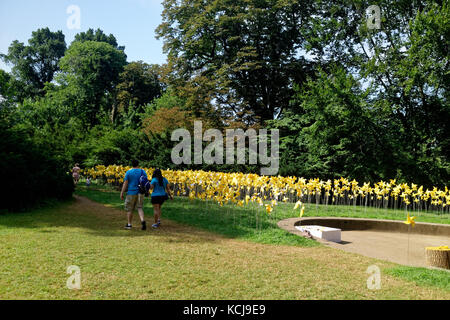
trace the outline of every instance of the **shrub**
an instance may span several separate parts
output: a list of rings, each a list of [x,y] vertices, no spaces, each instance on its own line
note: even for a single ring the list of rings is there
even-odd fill
[[[0,204],[0,211],[6,210],[11,211],[19,211],[30,208],[47,199],[56,199],[61,200],[70,198],[74,190],[73,180],[61,160],[54,156],[53,152],[49,148],[44,145],[39,145],[33,141],[26,129],[15,127],[10,127],[5,119],[0,119],[0,175],[4,186],[4,190]]]

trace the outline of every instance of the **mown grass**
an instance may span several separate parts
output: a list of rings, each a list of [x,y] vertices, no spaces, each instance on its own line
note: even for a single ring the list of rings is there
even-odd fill
[[[162,213],[163,217],[177,222],[200,228],[204,230],[220,234],[228,237],[268,244],[298,245],[305,246],[320,246],[318,242],[312,240],[299,237],[281,229],[277,228],[276,224],[279,218],[275,215],[267,215],[265,210],[258,206],[246,207],[242,208],[231,205],[220,206],[210,202],[207,203],[197,200],[192,201],[182,197],[177,197],[175,201],[168,201],[164,204]],[[87,197],[92,200],[109,206],[118,209],[123,209],[123,202],[119,197],[119,192],[107,187],[91,188],[81,186],[77,189],[76,194]],[[152,221],[153,211],[149,198],[144,201],[144,210],[146,215],[149,216],[148,221]]]
[[[168,201],[163,207],[163,216],[168,219],[229,237],[265,244],[286,245],[309,247],[320,246],[318,242],[298,237],[278,228],[276,224],[281,219],[294,217],[298,216],[298,211],[293,211],[293,203],[279,203],[271,215],[266,214],[265,209],[257,205],[250,205],[243,207],[237,207],[233,205],[226,205],[222,207],[216,204],[195,200],[191,201],[186,198],[178,197],[175,202]],[[405,210],[390,210],[349,206],[329,206],[306,204],[305,216],[324,216],[405,220]],[[424,268],[406,267],[393,267],[388,270],[389,274],[406,279],[412,282],[449,290],[449,273]],[[87,197],[92,200],[119,209],[123,209],[123,203],[119,197],[119,193],[108,186],[99,185],[89,188],[81,186],[77,189],[77,194]],[[448,215],[430,212],[416,213],[418,221],[449,224],[450,220]],[[148,216],[152,217],[152,209],[150,201],[145,201],[145,211]]]
[[[437,287],[445,290],[450,291],[450,271],[433,269],[423,268],[404,266],[397,266],[399,267],[389,268],[385,270],[386,273],[391,275],[415,282],[418,285],[423,285]]]
[[[168,201],[163,207],[163,217],[230,237],[248,240],[263,243],[310,246],[318,245],[316,242],[298,237],[278,228],[276,224],[279,220],[298,216],[299,210],[293,211],[294,204],[279,202],[271,214],[267,214],[264,207],[251,203],[243,207],[238,207],[234,205],[228,205],[220,206],[210,201],[191,200],[179,196],[175,202]],[[304,216],[313,216],[317,217],[324,216],[405,220],[407,214],[402,210],[367,208],[356,206],[331,206],[307,204]],[[106,186],[95,186],[88,188],[81,185],[75,192],[79,195],[84,196],[94,201],[108,205],[119,209],[123,208],[123,203],[119,197],[119,193],[110,187]],[[450,224],[450,215],[430,212],[413,213],[418,216],[415,221],[437,223]],[[153,216],[151,203],[147,199],[144,209],[147,215]]]
[[[298,215],[298,211],[293,211],[293,203],[279,203],[271,215],[266,214],[264,209],[257,205],[250,205],[243,207],[237,207],[233,205],[225,205],[221,207],[210,202],[206,202],[179,197],[175,202],[165,202],[163,213],[164,217],[174,221],[196,227],[226,236],[259,243],[283,245],[294,245],[308,247],[319,246],[319,243],[293,235],[277,227],[276,223],[281,219],[294,217]],[[400,210],[368,208],[351,206],[329,206],[306,204],[305,216],[323,216],[365,218],[400,220],[405,220],[405,211]],[[449,290],[449,273],[430,269],[398,266],[390,268],[387,272],[391,275],[406,279],[420,285],[426,285]],[[119,209],[123,209],[123,203],[119,198],[119,193],[108,186],[97,185],[92,188],[81,186],[77,189],[77,194],[87,197],[94,201]],[[430,212],[415,213],[418,221],[446,224],[450,223],[449,215]],[[145,211],[148,216],[152,215],[151,201],[145,201]]]
[[[394,264],[349,253],[323,246],[311,247],[260,244],[233,239],[165,219],[161,229],[142,231],[135,227],[132,231],[123,230],[125,216],[123,210],[117,210],[112,207],[122,207],[117,192],[90,192],[91,196],[102,198],[105,206],[82,198],[66,203],[25,213],[0,215],[0,299],[340,299],[450,299],[450,292],[444,288],[436,288],[427,283],[418,284],[386,274],[384,270],[395,268]],[[382,289],[370,291],[366,286],[368,266],[376,264],[382,269]],[[81,290],[70,290],[65,286],[69,275],[66,271],[71,264],[81,268]],[[170,208],[184,208],[188,203],[180,198],[165,205],[166,217]],[[191,207],[187,213],[194,214],[195,204]]]

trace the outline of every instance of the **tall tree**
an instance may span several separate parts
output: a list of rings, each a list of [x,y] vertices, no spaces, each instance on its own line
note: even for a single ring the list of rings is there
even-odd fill
[[[112,34],[107,35],[100,29],[95,30],[95,31],[91,28],[86,31],[87,32],[82,32],[75,35],[74,41],[82,42],[89,41],[103,42],[107,43],[111,45],[115,48],[119,50],[124,51],[126,47],[122,46],[119,46],[116,37]]]
[[[13,103],[15,99],[16,93],[15,95],[14,80],[10,74],[0,68],[0,118],[9,116],[9,108]]]
[[[450,43],[450,14],[448,1],[383,0],[375,1],[353,1],[337,0],[331,1],[317,0],[314,5],[316,14],[309,19],[303,33],[307,40],[307,51],[328,73],[331,65],[338,64],[344,67],[347,73],[356,76],[359,82],[371,91],[365,101],[384,118],[378,120],[379,130],[390,134],[390,141],[394,147],[391,152],[396,155],[393,166],[397,169],[398,176],[406,180],[420,182],[428,185],[432,183],[447,184],[450,178],[449,139],[450,133],[448,123],[450,116],[450,106],[448,98]],[[380,26],[374,26],[366,10],[372,5],[376,5],[380,10]]]
[[[12,80],[13,80],[10,74],[5,71],[1,69],[0,70],[0,99],[4,100],[10,98],[14,95],[13,85],[12,84]]]
[[[9,46],[8,53],[1,56],[6,63],[12,64],[12,73],[20,84],[21,88],[18,92],[20,100],[27,97],[43,96],[45,94],[44,90],[45,84],[52,81],[56,72],[59,70],[58,64],[66,49],[65,37],[62,31],[52,32],[47,27],[36,31],[32,32],[32,36],[28,41],[28,46],[16,40]]]
[[[126,64],[126,56],[124,52],[115,48],[111,45],[103,42],[89,41],[81,42],[75,41],[71,45],[60,62],[62,73],[60,81],[66,85],[66,90],[77,97],[78,101],[76,105],[78,109],[79,116],[86,120],[87,124],[91,126],[98,123],[99,112],[111,112],[115,97],[116,86],[119,79],[119,75]]]
[[[311,14],[310,8],[313,1],[255,0],[221,0],[213,1],[193,0],[164,0],[163,23],[157,29],[158,36],[164,39],[164,49],[168,56],[168,81],[181,89],[186,89],[188,97],[195,95],[228,111],[225,114],[252,122],[261,122],[276,118],[288,106],[292,91],[292,84],[303,82],[310,69],[308,64],[299,54],[304,39],[301,34],[302,26]]]
[[[379,122],[385,118],[385,112],[379,108],[374,108],[367,98],[370,91],[363,91],[358,81],[341,67],[334,67],[326,72],[320,69],[316,80],[310,80],[301,88],[297,88],[296,102],[291,109],[286,112],[282,120],[276,122],[275,126],[282,131],[281,148],[284,162],[283,174],[298,174],[306,176],[317,176],[325,179],[344,176],[354,178],[363,181],[375,181],[381,178],[392,178],[396,173],[393,163],[393,152],[389,151],[394,147],[390,143],[389,136],[385,130],[380,130]]]
[[[123,111],[127,112],[130,105],[134,106],[141,111],[141,107],[152,102],[155,98],[159,98],[161,96],[164,86],[160,79],[160,65],[150,65],[141,61],[136,62],[132,62],[126,65],[123,71],[119,76],[119,83],[117,86],[117,99],[119,111]]]

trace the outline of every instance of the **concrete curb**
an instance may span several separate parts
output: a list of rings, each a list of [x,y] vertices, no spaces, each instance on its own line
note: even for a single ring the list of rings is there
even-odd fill
[[[295,226],[304,225],[317,225],[341,229],[342,231],[359,230],[384,231],[405,233],[430,235],[445,236],[450,236],[450,225],[430,223],[417,222],[414,228],[410,228],[410,226],[403,223],[403,221],[374,219],[352,218],[330,217],[308,217],[304,218],[291,218],[282,220],[278,222],[278,226],[283,229],[295,234],[301,235],[301,232],[296,229]]]

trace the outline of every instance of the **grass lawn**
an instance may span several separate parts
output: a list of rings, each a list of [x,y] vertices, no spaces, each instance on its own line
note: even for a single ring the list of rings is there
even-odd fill
[[[221,207],[178,198],[165,204],[163,208],[163,225],[160,229],[143,231],[136,228],[130,231],[124,230],[125,218],[118,192],[109,189],[95,190],[79,186],[76,193],[105,204],[97,203],[82,197],[70,202],[36,210],[32,212],[0,215],[0,299],[450,299],[449,273],[419,268],[410,268],[322,246],[312,241],[294,237],[271,226],[279,219],[293,215],[291,205],[281,205],[271,217],[264,218],[251,208]],[[82,286],[80,290],[66,289],[67,266],[75,265],[81,268]],[[382,272],[381,290],[367,290],[367,267],[377,264]],[[448,218],[437,215],[426,215],[427,219],[448,223]],[[151,211],[146,199],[146,213],[150,221]],[[308,207],[305,214],[314,216],[312,207]],[[340,208],[336,208],[335,215],[343,214]],[[388,213],[402,219],[401,213]]]
[[[278,228],[276,224],[279,220],[298,216],[299,212],[293,210],[294,204],[279,202],[271,214],[267,214],[264,207],[252,203],[243,207],[238,207],[234,205],[225,205],[221,207],[215,203],[179,197],[174,202],[168,201],[163,205],[163,217],[181,223],[193,226],[229,237],[241,239],[259,243],[310,246],[318,246],[317,242],[299,237]],[[324,216],[405,220],[407,215],[404,210],[379,209],[349,206],[330,206],[307,204],[304,216]],[[95,201],[123,211],[123,203],[119,197],[119,192],[107,186],[99,185],[89,189],[84,186],[79,186],[76,193]],[[413,214],[417,216],[416,221],[437,223],[450,224],[450,214],[428,213],[421,212]],[[153,216],[153,208],[148,198],[144,204],[144,210],[147,215]]]

